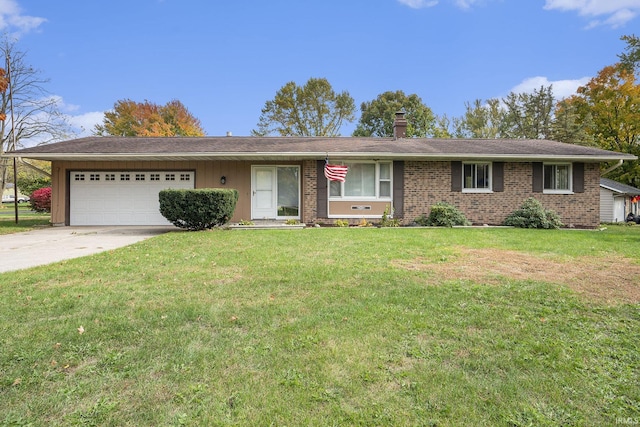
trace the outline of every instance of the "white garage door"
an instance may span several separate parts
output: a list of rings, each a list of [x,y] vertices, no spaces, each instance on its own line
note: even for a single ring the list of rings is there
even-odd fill
[[[175,171],[165,172],[134,171],[112,172],[90,171],[71,171],[70,176],[70,225],[167,225],[171,224],[160,214],[158,195],[161,190],[170,188],[177,189],[189,189],[194,188],[194,172]]]

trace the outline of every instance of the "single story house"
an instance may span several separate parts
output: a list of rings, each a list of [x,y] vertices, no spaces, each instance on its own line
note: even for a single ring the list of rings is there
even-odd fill
[[[624,222],[628,214],[631,213],[635,215],[639,215],[640,195],[640,189],[605,178],[600,178],[600,218],[601,222],[609,223]]]
[[[433,203],[445,201],[457,206],[473,224],[498,225],[529,197],[536,197],[547,208],[556,211],[567,226],[594,228],[600,224],[599,197],[600,163],[636,159],[632,155],[546,140],[494,140],[406,138],[406,120],[399,114],[394,127],[395,138],[336,137],[88,137],[22,149],[6,154],[10,156],[52,161],[52,223],[60,225],[144,225],[168,224],[159,212],[158,191],[167,188],[236,188],[240,193],[232,222],[254,219],[296,219],[308,224],[332,224],[337,218],[357,222],[364,218],[372,221],[381,218],[386,209],[405,226],[422,214],[428,214]],[[330,163],[348,165],[346,182],[329,181],[323,173],[327,158]]]

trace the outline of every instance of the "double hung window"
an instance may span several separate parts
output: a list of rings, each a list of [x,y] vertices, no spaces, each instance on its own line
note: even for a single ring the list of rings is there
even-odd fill
[[[468,192],[488,192],[492,190],[491,185],[491,163],[463,163],[463,191]]]
[[[572,191],[571,184],[572,179],[571,176],[571,164],[565,163],[567,164],[544,164],[543,171],[543,186],[544,192],[557,193],[566,193]]]

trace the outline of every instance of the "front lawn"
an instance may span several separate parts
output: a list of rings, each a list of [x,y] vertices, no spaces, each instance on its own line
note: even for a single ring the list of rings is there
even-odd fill
[[[43,267],[0,275],[0,425],[218,426],[389,426],[512,426],[609,425],[640,422],[640,260],[640,227],[608,227],[605,231],[500,229],[334,228],[295,230],[248,230],[169,233],[125,248]]]
[[[31,210],[30,204],[26,203],[22,203],[18,204],[18,221],[16,224],[15,209],[15,205],[12,203],[3,203],[0,207],[0,235],[13,233],[32,230],[32,229],[49,225],[51,217],[49,213],[38,213]]]

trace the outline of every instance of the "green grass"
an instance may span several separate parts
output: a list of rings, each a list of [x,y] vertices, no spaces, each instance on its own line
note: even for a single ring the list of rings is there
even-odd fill
[[[400,268],[397,263],[419,259],[425,265],[450,262],[459,248],[493,248],[556,256],[568,262],[574,257],[635,256],[640,245],[640,227],[610,227],[605,231],[549,231],[502,229],[421,229],[331,228],[296,230],[251,230],[169,233],[125,248],[43,267],[0,275],[0,425],[215,426],[376,426],[507,426],[614,425],[623,421],[640,422],[640,309],[636,303],[609,305],[582,297],[563,285],[503,277],[498,285],[452,278],[440,278],[429,268]]]
[[[0,209],[0,235],[26,231],[41,227],[50,225],[50,213],[38,213],[31,211],[29,203],[24,203],[18,204],[18,221],[16,224],[15,211],[15,205],[12,203],[3,203]]]

